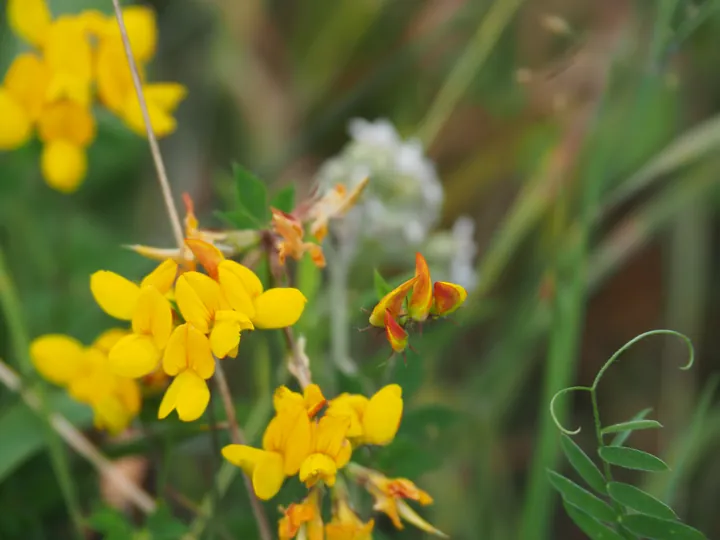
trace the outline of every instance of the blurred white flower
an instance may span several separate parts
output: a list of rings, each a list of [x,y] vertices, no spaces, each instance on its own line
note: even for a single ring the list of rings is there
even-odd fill
[[[427,158],[419,141],[401,139],[393,125],[386,118],[372,122],[362,119],[352,119],[349,124],[349,132],[352,139],[337,156],[328,160],[318,172],[318,182],[321,187],[327,189],[339,182],[345,183],[349,189],[366,177],[370,177],[370,182],[357,208],[352,211],[344,223],[344,228],[381,241],[380,245],[390,251],[403,247],[421,244],[438,221],[443,201],[443,189],[432,161]]]
[[[433,234],[428,241],[425,250],[426,257],[429,263],[434,279],[450,281],[461,285],[471,292],[477,286],[479,279],[475,266],[475,259],[478,249],[474,239],[475,225],[473,219],[468,216],[461,216],[455,222],[450,231],[440,231]]]

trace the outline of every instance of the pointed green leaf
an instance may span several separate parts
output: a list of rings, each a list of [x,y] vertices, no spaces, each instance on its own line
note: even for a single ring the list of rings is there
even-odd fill
[[[609,426],[602,429],[602,434],[604,435],[614,433],[627,432],[648,429],[658,429],[663,427],[660,423],[654,420],[636,420],[619,423]]]
[[[592,540],[624,540],[623,537],[612,529],[592,517],[582,510],[565,501],[564,506],[568,515],[577,526]]]
[[[239,210],[240,208],[255,221],[256,227],[265,227],[269,221],[270,217],[268,202],[267,186],[263,181],[258,178],[251,172],[238,164],[233,164],[233,174],[236,184]]]
[[[678,521],[666,520],[644,515],[637,514],[623,517],[622,522],[627,529],[636,534],[644,538],[655,540],[707,540],[706,536],[698,530],[693,528]]]
[[[611,498],[620,504],[642,514],[664,519],[673,520],[678,519],[672,509],[664,503],[651,495],[630,484],[618,482],[610,482],[607,486],[608,492]]]
[[[378,300],[382,299],[384,296],[392,290],[392,288],[382,276],[376,268],[374,271],[374,286],[376,295]]]
[[[246,209],[237,209],[235,210],[223,212],[219,211],[214,212],[215,216],[229,226],[239,230],[258,230],[260,227],[254,217],[247,213]]]
[[[548,471],[549,480],[551,484],[561,495],[564,501],[578,507],[591,516],[601,521],[614,522],[617,517],[615,511],[605,502],[567,478],[553,471]]]
[[[287,213],[291,213],[295,206],[295,184],[289,184],[277,192],[272,199],[270,206]]]
[[[610,446],[623,446],[627,439],[633,431],[624,431],[618,433],[615,437],[610,444]],[[634,421],[643,420],[652,410],[650,407],[641,411],[633,417],[630,421]]]
[[[566,435],[561,435],[561,446],[565,455],[572,466],[585,482],[596,491],[605,495],[606,491],[605,479],[596,465],[570,437]]]
[[[599,450],[599,454],[602,460],[612,465],[630,469],[654,472],[667,471],[669,468],[666,463],[659,458],[646,452],[631,448],[623,447],[604,447]]]

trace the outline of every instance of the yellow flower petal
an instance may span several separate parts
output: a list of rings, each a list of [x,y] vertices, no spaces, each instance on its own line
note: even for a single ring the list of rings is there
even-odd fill
[[[252,475],[255,467],[262,459],[266,453],[266,451],[245,445],[231,444],[222,448],[222,454],[224,458],[234,465],[244,470],[247,475]]]
[[[81,83],[89,85],[92,79],[92,51],[90,43],[86,36],[82,21],[74,17],[65,15],[58,18],[52,23],[48,29],[43,51],[46,60],[52,72],[66,75]]]
[[[325,415],[315,426],[315,438],[314,451],[323,453],[334,459],[339,455],[346,444],[346,436],[351,421],[349,417],[338,417]]]
[[[131,334],[118,341],[114,347],[110,350],[108,357],[110,369],[118,375],[131,378],[138,378],[149,374],[155,370],[160,359],[160,352],[155,345],[152,338],[148,336],[135,334]]]
[[[58,385],[65,385],[74,378],[82,371],[84,364],[83,360],[84,348],[82,344],[72,337],[58,334],[48,334],[35,339],[30,346],[30,356],[35,367],[44,378]]]
[[[31,119],[29,113],[22,106],[7,90],[0,88],[0,117],[3,121],[0,125],[0,150],[10,150],[15,149],[23,145],[29,138],[31,134]]]
[[[140,288],[134,283],[114,272],[101,270],[92,274],[90,281],[90,288],[94,298],[98,304],[108,315],[121,320],[131,320],[140,295]]]
[[[366,444],[387,445],[394,439],[400,424],[403,409],[402,390],[398,384],[392,384],[386,386],[373,395],[368,404],[362,419],[364,435],[363,439]]]
[[[143,286],[141,290],[132,318],[132,328],[135,333],[152,336],[155,345],[158,350],[164,349],[171,334],[172,330],[172,310],[168,301],[155,287],[149,286]]]
[[[227,260],[220,263],[219,267],[224,268],[227,272],[235,275],[240,281],[249,295],[253,299],[260,295],[263,291],[263,285],[259,278],[251,269],[232,260]]]
[[[13,97],[25,110],[33,121],[39,117],[45,103],[45,98],[50,82],[51,74],[48,67],[40,57],[32,53],[25,53],[17,56],[11,64],[5,77],[4,86]]]
[[[262,458],[257,464],[254,469],[252,476],[253,487],[256,494],[261,500],[269,500],[278,493],[284,481],[285,477],[283,470],[283,459],[281,455],[271,452],[265,452]]]
[[[31,44],[37,47],[42,47],[51,22],[51,14],[49,9],[45,0],[8,0],[7,11],[10,26],[13,32]]]
[[[141,63],[145,63],[153,57],[155,53],[157,40],[157,27],[155,14],[153,10],[143,6],[130,6],[123,8],[123,17],[133,53],[137,61]],[[120,35],[119,26],[114,18],[110,23],[111,28],[107,39],[120,39]]]
[[[121,113],[120,113],[127,126],[140,136],[146,136],[146,131],[145,120],[136,93],[126,95]],[[170,113],[154,102],[146,99],[147,103],[148,112],[154,133],[159,138],[172,134],[176,128],[176,121]]]
[[[110,110],[116,114],[121,113],[130,95],[134,92],[132,75],[128,65],[122,43],[111,39],[102,39],[98,45],[96,56],[97,90],[100,101]],[[143,74],[141,69],[141,79]]]
[[[186,370],[178,375],[167,389],[160,406],[157,418],[162,419],[168,416],[173,410],[177,410],[178,416],[182,421],[188,422],[196,420],[201,417],[208,405],[210,398],[210,392],[206,382],[192,370]]]
[[[238,324],[233,321],[225,321],[223,322],[216,322],[210,334],[210,342],[212,353],[218,358],[223,358],[227,356],[229,352],[233,350],[239,346],[240,338],[240,329]]]
[[[299,475],[299,479],[306,484],[307,487],[311,487],[321,480],[325,482],[330,487],[334,486],[337,472],[337,467],[335,461],[324,454],[318,453],[314,453],[307,457],[303,462],[300,468]]]
[[[238,273],[233,271],[234,267],[227,263],[231,263],[234,265],[241,266],[233,261],[225,260],[218,265],[218,278],[221,288],[231,307],[238,312],[242,313],[253,319],[256,313],[253,301],[245,285],[245,283]]]
[[[87,158],[84,149],[65,140],[50,141],[44,146],[41,159],[41,168],[44,178],[49,186],[63,193],[71,193],[77,190],[85,176],[87,169]]]
[[[145,86],[145,95],[147,100],[153,103],[167,113],[173,113],[180,103],[187,95],[187,88],[179,83],[152,83]]]
[[[295,324],[300,317],[304,309],[307,300],[303,294],[297,289],[293,288],[273,288],[264,292],[255,299],[255,305],[256,313],[252,320],[256,327],[263,329],[281,328]]]
[[[222,301],[220,287],[216,282],[206,275],[195,272],[185,272],[176,280],[175,295],[179,309],[186,321],[191,323],[203,333],[209,333],[210,325],[216,311],[220,309]]]
[[[48,142],[61,139],[80,147],[84,147],[90,144],[95,137],[96,133],[95,121],[90,109],[72,101],[65,100],[48,105],[43,109],[38,122],[38,134],[41,141]]]
[[[174,284],[178,269],[178,265],[175,261],[168,259],[163,262],[142,280],[141,287],[148,285],[155,287],[160,293],[164,295],[168,293]]]
[[[110,350],[119,340],[130,333],[126,330],[117,328],[113,328],[104,332],[93,342],[92,347],[99,350],[107,355]]]
[[[270,422],[265,431],[263,438],[263,449],[270,451],[274,451],[283,455],[284,467],[284,472],[288,477],[297,473],[301,464],[310,452],[310,448],[312,435],[310,421],[304,407],[283,407]]]
[[[93,9],[89,9],[83,11],[76,16],[84,31],[92,37],[97,39],[107,34],[110,24],[115,21],[114,17],[108,17],[98,10]]]

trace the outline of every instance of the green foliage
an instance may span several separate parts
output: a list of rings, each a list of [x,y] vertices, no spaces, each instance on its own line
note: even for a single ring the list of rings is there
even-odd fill
[[[104,540],[127,540],[135,537],[135,532],[132,525],[122,513],[115,509],[108,507],[100,507],[87,518],[87,524],[93,530],[104,535]]]
[[[690,368],[695,354],[687,336],[671,331],[663,330],[646,333],[630,341],[613,355],[601,369],[591,387],[572,387],[561,390],[552,399],[550,405],[551,415],[561,433],[561,445],[565,455],[572,466],[588,485],[607,499],[597,497],[571,480],[553,471],[548,471],[549,481],[553,488],[559,492],[565,504],[566,512],[576,525],[592,539],[647,538],[659,540],[679,539],[698,540],[706,538],[701,532],[681,522],[673,510],[661,500],[633,485],[613,480],[612,466],[633,470],[649,472],[661,472],[669,470],[668,465],[661,459],[649,453],[633,448],[622,446],[633,431],[663,428],[659,422],[645,419],[649,409],[640,412],[632,420],[605,427],[601,424],[596,395],[596,389],[608,367],[616,361],[620,355],[635,343],[653,334],[667,334],[681,338],[689,348],[690,360],[683,369]],[[561,425],[554,409],[556,398],[572,391],[588,392],[591,397],[599,457],[605,463],[603,473],[590,458],[569,436],[581,430],[570,431]],[[608,434],[617,434],[611,445],[606,445],[603,437]]]
[[[273,197],[270,203],[270,206],[284,212],[289,213],[295,208],[295,184],[290,184],[277,192]]]
[[[382,298],[392,290],[392,286],[387,283],[387,282],[380,273],[376,268],[373,275],[375,293],[378,300],[382,299]]]

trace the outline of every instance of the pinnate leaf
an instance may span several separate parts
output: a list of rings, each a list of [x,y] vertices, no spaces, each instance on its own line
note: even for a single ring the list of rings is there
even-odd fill
[[[579,508],[591,516],[601,521],[614,522],[617,517],[615,511],[605,502],[567,478],[553,471],[548,471],[549,480],[551,484],[561,495],[564,501]]]
[[[582,510],[566,502],[564,506],[568,515],[577,526],[592,540],[624,540],[622,536],[606,525],[600,522]]]
[[[622,521],[625,527],[632,532],[644,538],[655,540],[707,540],[707,537],[701,532],[679,521],[667,520],[639,514],[636,514],[623,517]]]
[[[599,450],[599,454],[602,460],[612,465],[628,469],[656,472],[667,471],[669,468],[666,463],[659,458],[646,452],[631,448],[621,447],[604,447]]]
[[[629,431],[623,431],[618,433],[615,437],[610,444],[610,446],[623,446],[626,441],[632,432],[628,430]],[[653,410],[650,408],[646,408],[635,415],[630,421],[642,420]]]
[[[661,501],[649,494],[630,484],[619,482],[610,482],[607,486],[609,496],[618,503],[639,513],[663,519],[674,520],[678,518],[671,508]]]
[[[658,429],[663,427],[660,423],[654,420],[633,420],[616,424],[603,428],[602,433],[603,435],[615,433],[628,432],[647,429]]]
[[[562,435],[561,440],[561,445],[564,453],[571,465],[586,483],[597,492],[602,493],[606,493],[605,479],[599,469],[587,454],[567,435]]]

